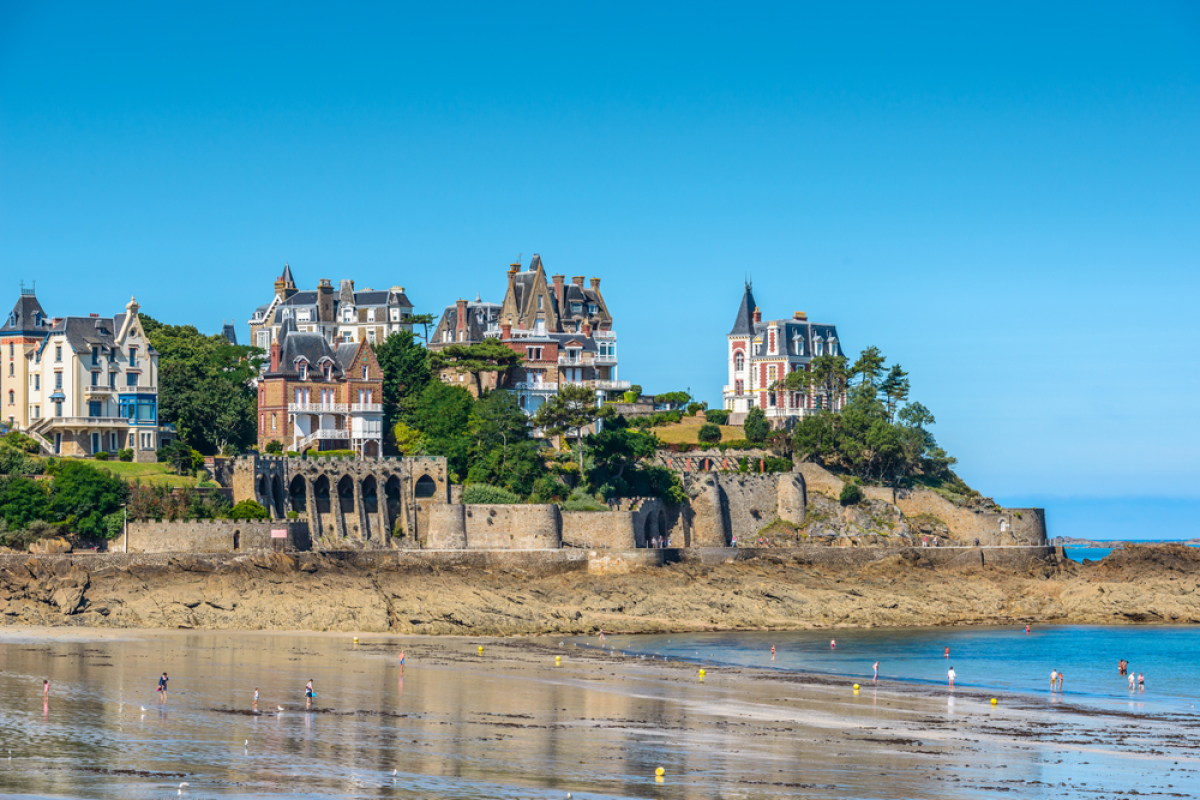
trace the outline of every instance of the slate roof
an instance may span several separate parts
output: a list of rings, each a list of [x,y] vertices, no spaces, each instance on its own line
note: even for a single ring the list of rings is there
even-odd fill
[[[237,340],[236,331],[234,325],[227,323],[223,325],[222,335],[230,345],[237,345]]]
[[[341,380],[349,368],[359,347],[358,343],[350,343],[334,346],[320,333],[296,331],[295,321],[289,318],[283,321],[279,330],[280,360],[280,369],[278,373],[267,373],[281,375],[298,375],[296,360],[302,358],[308,361],[309,369],[316,370],[323,358],[329,358],[334,364],[331,378]]]
[[[734,325],[728,336],[747,336],[752,335],[754,327],[753,318],[753,313],[757,306],[752,293],[752,286],[748,281],[745,285],[744,294],[738,309]]]
[[[290,269],[290,264],[285,263],[285,269],[280,279],[286,284],[294,286],[295,282]]]
[[[489,327],[488,322],[497,324],[502,306],[499,304],[481,301],[477,297],[477,301],[469,301],[466,306],[467,310],[466,339],[467,343],[482,341]],[[442,332],[448,330],[457,331],[458,316],[457,303],[446,307],[442,317],[435,329],[431,345],[439,344]]]
[[[50,329],[50,320],[34,294],[21,294],[9,315],[5,320],[5,324],[0,327],[0,333],[20,333],[43,334]],[[40,316],[40,324],[35,325],[35,314]]]
[[[59,320],[47,333],[52,334],[63,334],[73,351],[79,353],[89,352],[93,347],[99,347],[102,352],[108,352],[117,347],[115,336],[122,330],[127,314],[121,313],[112,318],[96,317],[66,317]],[[147,342],[147,354],[156,354],[154,348]],[[50,340],[48,336],[39,350]]]

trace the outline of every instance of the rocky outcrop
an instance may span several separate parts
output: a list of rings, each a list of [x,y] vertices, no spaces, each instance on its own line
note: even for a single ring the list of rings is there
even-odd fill
[[[135,565],[87,569],[88,556],[23,559],[0,568],[0,619],[5,624],[236,629],[353,630],[405,633],[494,635],[589,632],[599,627],[616,632],[777,627],[958,625],[1027,622],[1113,623],[1120,622],[1200,623],[1200,551],[1180,546],[1131,547],[1094,565],[1035,563],[1018,571],[989,566],[974,548],[938,567],[917,547],[854,568],[817,565],[801,556],[760,558],[708,566],[696,562],[591,575],[585,570],[455,567],[409,564],[367,570],[332,556],[309,554],[223,558],[172,558],[159,566]]]

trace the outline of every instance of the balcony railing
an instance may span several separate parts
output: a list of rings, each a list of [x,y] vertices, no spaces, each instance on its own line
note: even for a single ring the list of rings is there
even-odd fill
[[[349,430],[321,428],[306,436],[298,440],[295,447],[299,450],[322,440],[350,440],[350,434]]]
[[[352,413],[383,413],[382,404],[378,403],[352,403],[350,409]]]
[[[132,424],[128,419],[121,417],[48,416],[37,420],[40,429],[47,429],[55,427],[102,427],[106,428],[115,427],[126,427]],[[150,420],[143,423],[154,424]]]
[[[626,390],[630,389],[632,385],[630,381],[617,380],[615,381],[597,380],[594,385],[597,389],[609,391],[618,390]]]
[[[596,354],[594,359],[597,364],[617,364],[617,356],[609,354]]]
[[[589,365],[593,364],[593,358],[591,353],[578,357],[573,357],[566,355],[559,355],[558,360],[558,365]]]
[[[347,413],[349,405],[342,403],[288,403],[288,412],[293,413],[323,414],[338,413]]]
[[[614,340],[618,337],[614,331],[593,331],[593,337],[597,339]]]
[[[523,382],[515,385],[518,390],[539,393],[557,393],[560,384],[556,382]]]

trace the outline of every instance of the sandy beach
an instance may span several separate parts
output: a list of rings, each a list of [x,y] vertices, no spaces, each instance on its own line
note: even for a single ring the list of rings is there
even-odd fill
[[[710,797],[965,798],[1012,792],[1021,797],[1195,796],[1200,790],[1200,716],[1180,713],[1106,709],[1018,694],[993,695],[977,691],[887,682],[855,691],[847,678],[708,666],[701,682],[696,665],[627,657],[557,639],[430,638],[353,634],[108,631],[8,627],[0,634],[2,719],[14,760],[0,774],[0,790],[11,794],[140,798],[187,781],[192,797],[566,797]],[[171,674],[170,696],[158,705],[153,686],[161,670]],[[311,677],[318,688],[314,708],[306,712],[301,687]],[[41,674],[52,679],[52,699],[42,706]],[[264,693],[257,710],[249,703],[255,687]],[[402,681],[397,655],[407,653]]]

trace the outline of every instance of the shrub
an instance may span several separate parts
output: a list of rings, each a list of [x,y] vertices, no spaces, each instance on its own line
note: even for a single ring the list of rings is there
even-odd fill
[[[108,461],[111,457],[109,453],[105,451],[100,451],[93,454],[94,459],[100,461]]]
[[[120,537],[123,533],[126,513],[122,510],[113,512],[105,516],[104,521],[104,538],[110,542]]]
[[[216,482],[209,479],[198,481],[197,488],[220,488],[220,485]]]
[[[276,455],[282,454],[284,449],[281,441],[277,440],[271,440],[266,444],[264,449],[266,453]]]
[[[702,408],[701,404],[696,402],[691,402],[686,407],[686,412],[688,416],[695,416]]]
[[[353,450],[349,449],[343,450],[307,451],[303,455],[310,458],[325,458],[356,457],[357,453]]]
[[[562,505],[562,509],[568,511],[590,511],[601,512],[610,510],[608,506],[602,503],[595,497],[589,493],[582,487],[577,487]]]
[[[463,490],[463,503],[468,505],[479,504],[514,504],[522,502],[518,495],[503,487],[482,483],[466,484]]]
[[[770,426],[766,419],[765,414],[762,409],[756,406],[750,409],[744,423],[744,429],[746,438],[753,443],[761,443],[765,441],[770,431]]]
[[[24,551],[31,544],[42,539],[53,537],[59,534],[57,527],[43,520],[32,520],[26,528],[10,528],[6,521],[0,517],[0,545]]]
[[[553,502],[562,498],[567,488],[562,483],[550,476],[543,476],[534,482],[530,498],[530,503],[543,504]]]
[[[844,506],[854,505],[860,502],[863,498],[863,493],[857,481],[853,480],[849,480],[844,483],[839,495],[839,502]]]
[[[722,434],[719,426],[711,422],[707,422],[700,426],[698,433],[698,441],[709,444],[720,442]]]
[[[292,520],[298,519],[300,513],[294,510],[287,511],[287,519]]]
[[[764,460],[763,471],[767,473],[779,473],[790,472],[794,467],[793,461],[789,458],[777,457],[768,457]]]
[[[131,462],[133,459],[134,453],[131,448],[124,448],[119,450],[117,456],[120,461],[125,462]]]
[[[13,430],[4,437],[5,442],[28,454],[38,454],[41,448],[38,441],[27,435]]]
[[[624,402],[627,403],[636,403],[638,397],[638,393],[631,391],[626,391],[623,396]]]
[[[712,409],[705,412],[706,421],[719,426],[726,425],[728,422],[730,412],[726,410],[716,409]]]
[[[287,452],[286,450],[286,456],[291,457],[299,457],[300,454],[296,451],[292,450],[288,450]]]
[[[270,515],[266,508],[254,500],[247,499],[236,504],[229,513],[229,518],[237,520],[269,519]]]

